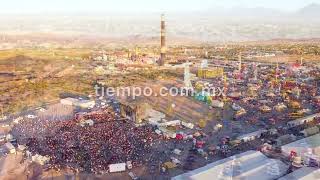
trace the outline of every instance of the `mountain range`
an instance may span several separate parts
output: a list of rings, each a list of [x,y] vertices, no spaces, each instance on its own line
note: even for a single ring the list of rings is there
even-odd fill
[[[296,13],[299,15],[313,17],[314,17],[318,18],[320,15],[320,4],[316,4],[314,3],[312,4],[311,4],[301,9]]]
[[[200,13],[201,14],[214,15],[218,16],[233,17],[282,17],[289,18],[287,17],[302,18],[312,18],[317,19],[320,15],[320,4],[313,3],[311,4],[306,6],[296,11],[290,11],[292,12],[277,10],[279,9],[274,9],[262,7],[248,8],[239,7],[235,7],[227,9],[219,8],[211,8],[204,12]]]
[[[248,41],[278,39],[301,39],[320,38],[320,4],[311,4],[296,11],[288,12],[263,7],[249,8],[236,7],[228,9],[218,8],[208,8],[208,10],[199,12],[166,12],[166,18],[168,39],[192,39],[204,42]],[[126,38],[136,43],[137,39],[152,38],[158,40],[160,31],[159,27],[160,13],[144,14],[146,13],[131,15],[102,13],[100,14],[76,14],[68,15],[56,14],[0,16],[0,32],[3,34],[23,35],[28,34],[54,34],[58,36],[78,36],[100,38]]]

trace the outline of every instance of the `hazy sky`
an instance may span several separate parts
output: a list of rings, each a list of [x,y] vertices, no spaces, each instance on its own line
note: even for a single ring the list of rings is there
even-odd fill
[[[320,3],[320,0],[0,0],[0,12],[5,13],[34,13],[57,12],[117,12],[121,13],[126,12],[168,12],[191,11],[214,9],[216,7],[230,8],[235,7],[261,7],[272,8],[289,11],[293,11],[312,3]]]

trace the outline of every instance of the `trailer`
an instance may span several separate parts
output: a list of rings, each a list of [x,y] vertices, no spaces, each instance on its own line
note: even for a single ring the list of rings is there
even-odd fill
[[[118,172],[122,172],[126,170],[126,163],[119,163],[117,164],[110,164],[109,167],[109,172],[111,173]]]

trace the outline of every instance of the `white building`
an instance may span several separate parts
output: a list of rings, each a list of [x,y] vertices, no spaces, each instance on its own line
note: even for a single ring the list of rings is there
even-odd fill
[[[200,168],[178,176],[172,178],[172,180],[211,180],[215,179],[224,180],[240,179],[253,180],[273,180],[283,176],[286,172],[289,166],[278,160],[270,159],[258,151],[248,151],[243,153],[212,163]]]
[[[278,179],[279,180],[319,180],[320,178],[320,169],[316,168],[308,167],[303,167],[283,177]]]
[[[190,62],[189,64],[188,62],[184,64],[185,68],[184,69],[184,86],[188,88],[192,87],[191,80],[190,75],[191,77],[190,72]]]

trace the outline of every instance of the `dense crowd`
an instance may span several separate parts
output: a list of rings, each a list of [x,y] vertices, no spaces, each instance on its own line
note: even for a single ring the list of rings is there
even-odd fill
[[[44,138],[42,137],[53,135],[57,128],[55,124],[60,123],[59,121],[55,121],[38,118],[34,119],[29,119],[25,118],[25,119],[21,121],[13,127],[11,133],[18,139],[20,144],[25,144],[28,138]]]
[[[154,140],[158,138],[151,127],[146,126],[140,127],[135,127],[133,123],[124,121],[116,120],[114,114],[109,110],[103,110],[103,111],[77,116],[73,120],[65,121],[55,122],[55,131],[54,135],[49,135],[42,138],[33,137],[31,138],[27,138],[27,144],[28,150],[34,154],[47,155],[51,157],[50,164],[57,166],[67,166],[90,172],[97,172],[107,170],[109,164],[126,162],[127,161],[132,161],[134,165],[143,164],[145,155],[151,152],[151,146]],[[91,127],[90,125],[80,126],[81,122],[91,119],[94,123]],[[29,131],[24,127],[31,128],[29,124],[25,126],[21,123],[22,132]],[[47,128],[51,126],[45,126],[42,128]]]

